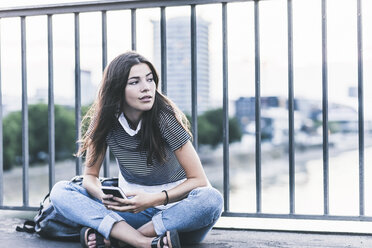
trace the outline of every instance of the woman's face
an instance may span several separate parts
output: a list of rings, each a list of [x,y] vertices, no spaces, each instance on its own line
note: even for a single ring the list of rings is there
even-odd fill
[[[127,84],[125,88],[125,96],[124,113],[129,117],[135,118],[139,118],[143,111],[147,111],[151,109],[154,103],[156,87],[152,72],[148,65],[145,63],[141,63],[133,66],[130,71]]]

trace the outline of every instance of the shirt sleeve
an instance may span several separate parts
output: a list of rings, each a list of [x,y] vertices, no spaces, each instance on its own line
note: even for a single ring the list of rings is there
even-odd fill
[[[184,145],[187,141],[191,139],[191,137],[181,124],[177,119],[175,116],[173,111],[169,110],[170,111],[162,111],[160,114],[159,126],[161,134],[167,144],[168,144],[172,151],[174,151],[178,149]]]

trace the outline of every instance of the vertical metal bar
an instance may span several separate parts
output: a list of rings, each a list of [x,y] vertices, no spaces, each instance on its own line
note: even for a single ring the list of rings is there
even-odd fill
[[[327,49],[327,17],[326,0],[322,0],[322,94],[322,108],[323,130],[323,185],[324,197],[323,201],[324,207],[324,215],[329,215],[329,153],[328,130],[329,130],[328,123],[328,72]]]
[[[102,19],[102,71],[104,70],[107,64],[107,15],[106,11],[102,11],[101,15]]]
[[[195,5],[191,5],[191,60],[191,70],[192,92],[192,127],[194,139],[193,140],[193,144],[195,149],[198,150],[198,121],[197,116],[198,118],[197,101],[197,47],[197,29],[196,14],[196,10]]]
[[[295,167],[294,136],[294,101],[293,78],[293,25],[292,0],[288,0],[287,3],[288,27],[288,108],[289,130],[289,186],[290,214],[295,214]]]
[[[167,47],[166,28],[166,16],[165,7],[161,7],[161,24],[160,22],[161,28],[161,77],[162,85],[161,83],[162,88],[162,92],[165,96],[167,93]]]
[[[28,124],[28,112],[27,89],[27,72],[26,49],[26,27],[25,18],[23,15],[21,18],[21,55],[22,77],[22,148],[23,170],[23,205],[28,207],[29,203],[29,147]]]
[[[227,4],[222,2],[222,33],[223,39],[222,37],[223,42],[222,46],[223,50],[223,106],[223,155],[224,179],[224,210],[229,211],[230,190],[229,173],[229,127],[228,104],[228,46],[227,41],[228,43],[227,30]]]
[[[3,175],[4,171],[3,160],[3,144],[4,146],[3,137],[3,114],[2,95],[2,78],[1,59],[1,21],[0,23],[0,143],[1,141],[0,146],[0,206],[3,206],[4,186]]]
[[[261,189],[261,115],[260,111],[261,107],[260,90],[260,47],[259,24],[259,0],[254,0],[254,15],[255,45],[255,118],[256,126],[255,124],[256,134],[256,212],[261,213],[262,190]]]
[[[49,189],[51,190],[55,182],[55,130],[54,99],[54,86],[53,55],[53,34],[52,19],[52,15],[48,15],[47,18],[48,28],[47,26],[48,36],[48,140],[49,162]]]
[[[107,64],[107,15],[106,11],[102,11],[102,71],[104,70]],[[109,177],[110,173],[110,152],[108,147],[107,146],[104,162],[103,169],[104,167],[104,177]]]
[[[81,136],[80,124],[81,120],[81,82],[80,59],[80,32],[79,17],[79,13],[75,13],[74,16],[75,24],[74,22],[75,40],[75,134],[76,140],[79,140]],[[81,167],[82,160],[80,156],[79,155],[76,159],[76,175],[80,175],[82,170]],[[79,145],[77,141],[76,146],[76,151],[79,149]]]
[[[131,9],[131,47],[133,51],[137,50],[136,29],[136,9]]]
[[[358,47],[358,117],[359,129],[358,127],[359,135],[359,212],[360,216],[364,216],[364,156],[364,116],[363,93],[363,54],[362,31],[362,6],[361,0],[357,0],[357,25],[358,33],[357,31]]]

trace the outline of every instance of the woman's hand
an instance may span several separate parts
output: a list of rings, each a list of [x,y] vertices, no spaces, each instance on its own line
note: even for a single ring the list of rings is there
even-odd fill
[[[158,198],[161,197],[161,193],[157,194],[145,193],[147,192],[139,191],[138,192],[126,193],[127,198],[125,199],[117,197],[113,197],[112,195],[106,195],[102,197],[102,201],[106,208],[112,210],[116,211],[125,212],[138,213],[147,209],[147,208],[155,206]]]
[[[107,209],[108,207],[109,206],[117,203],[116,202],[114,199],[114,196],[109,194],[105,194],[103,193],[102,197],[101,195],[101,200],[103,204],[104,204]]]

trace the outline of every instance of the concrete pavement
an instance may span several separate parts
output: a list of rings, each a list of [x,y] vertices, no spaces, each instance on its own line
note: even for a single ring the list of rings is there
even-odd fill
[[[253,230],[213,229],[201,244],[183,248],[258,248],[267,248],[271,247],[290,248],[340,248],[344,247],[353,248],[365,248],[372,247],[372,235],[330,234],[302,233],[290,232],[256,231]],[[79,243],[75,242],[64,242],[48,240],[40,238],[35,234],[22,233],[15,231],[16,226],[22,224],[25,219],[31,219],[35,214],[34,212],[20,211],[10,211],[0,210],[0,247],[38,248],[76,248],[81,247]]]

